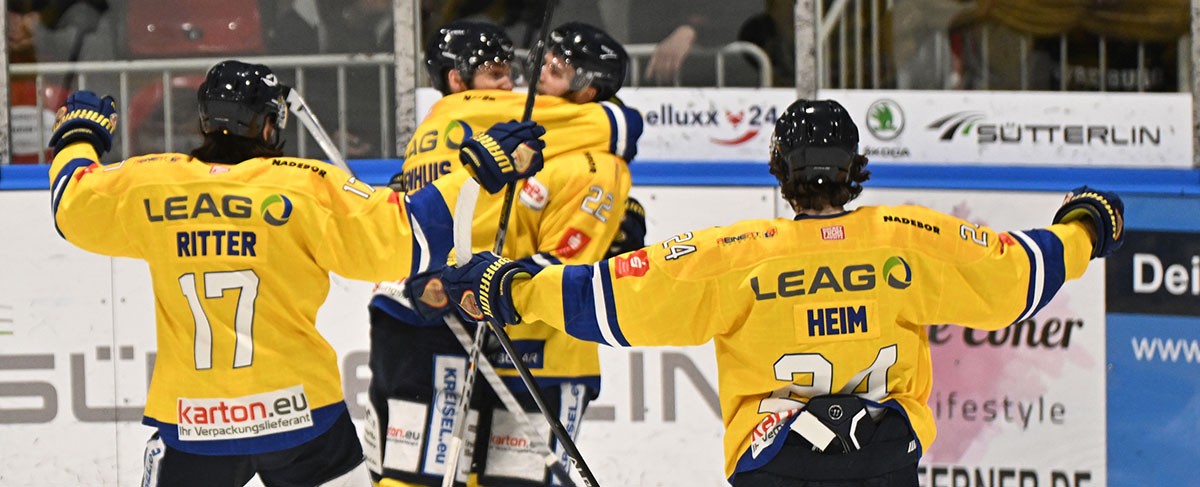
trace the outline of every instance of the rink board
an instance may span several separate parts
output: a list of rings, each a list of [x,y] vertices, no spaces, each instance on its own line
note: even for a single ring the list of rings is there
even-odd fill
[[[1200,395],[1196,371],[1200,358],[1188,351],[1200,338],[1200,317],[1154,312],[1155,308],[1197,310],[1192,280],[1191,255],[1197,255],[1200,205],[1194,197],[1136,196],[1127,198],[1131,250],[1140,255],[1142,282],[1153,278],[1146,254],[1157,254],[1164,271],[1159,294],[1126,292],[1105,272],[1130,278],[1133,254],[1117,253],[1105,266],[1093,265],[1083,279],[1071,283],[1020,332],[982,334],[955,327],[940,328],[934,345],[935,387],[929,402],[939,420],[939,436],[923,461],[924,486],[977,485],[977,479],[1009,479],[994,485],[1139,485],[1146,479],[1194,478],[1200,469],[1194,462],[1169,461],[1196,447],[1195,414]],[[0,228],[7,229],[0,245],[0,446],[0,483],[17,486],[43,484],[131,485],[140,477],[142,445],[151,431],[138,423],[154,353],[153,307],[147,270],[142,262],[89,255],[58,239],[48,217],[47,191],[0,191]],[[603,390],[581,432],[580,449],[605,485],[722,485],[720,423],[715,400],[715,363],[711,347],[603,350]],[[774,188],[762,186],[637,186],[632,193],[647,206],[650,242],[690,229],[788,213]],[[1048,192],[942,189],[881,188],[868,191],[858,204],[921,204],[1003,230],[1046,224],[1061,195]],[[340,354],[346,392],[356,418],[361,419],[368,375],[366,367],[368,285],[338,278],[320,315],[319,328]],[[1130,343],[1156,339],[1188,344],[1174,357],[1155,359]],[[1108,302],[1120,301],[1125,313],[1105,314],[1106,287]]]

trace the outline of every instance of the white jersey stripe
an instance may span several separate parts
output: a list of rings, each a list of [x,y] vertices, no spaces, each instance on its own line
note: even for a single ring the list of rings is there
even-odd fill
[[[605,270],[598,264],[592,264],[592,280],[593,300],[595,308],[597,325],[601,335],[607,345],[614,347],[619,347],[621,346],[613,334],[608,318],[601,275]]]

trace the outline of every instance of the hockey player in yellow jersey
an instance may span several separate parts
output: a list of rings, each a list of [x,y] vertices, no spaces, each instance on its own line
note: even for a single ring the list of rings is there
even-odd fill
[[[602,258],[619,230],[631,181],[626,161],[633,158],[641,128],[641,116],[634,110],[606,101],[621,87],[628,59],[620,45],[594,27],[568,25],[558,28],[547,49],[578,65],[579,71],[560,69],[555,76],[568,81],[555,91],[539,90],[531,118],[546,128],[544,154],[548,166],[536,177],[520,182],[504,248],[504,255],[540,265],[593,262]],[[371,301],[371,420],[367,424],[367,453],[374,477],[381,486],[442,484],[451,432],[441,426],[454,419],[455,395],[467,366],[467,352],[439,317],[421,316],[412,306],[410,282],[380,282]],[[440,28],[427,45],[425,58],[431,81],[445,96],[435,103],[407,146],[402,176],[394,178],[415,194],[455,186],[458,142],[481,126],[521,117],[527,95],[498,89],[479,89],[500,84],[479,76],[508,71],[512,46],[500,27],[480,22],[456,21]],[[577,340],[550,327],[531,325],[514,336],[546,396],[571,430],[576,432],[584,408],[599,390],[599,362],[596,344]],[[483,485],[544,485],[550,481],[543,454],[531,444],[516,446],[504,440],[526,436],[508,412],[499,407],[486,382],[478,380],[471,404],[480,413],[469,420],[477,424],[475,466]],[[499,195],[481,195],[474,214],[473,241],[479,250],[492,248],[504,199]],[[537,409],[506,355],[497,348],[486,353],[515,396],[532,412]],[[423,431],[418,439],[398,437],[399,431]],[[600,45],[612,52],[611,58],[598,59]],[[546,82],[551,70],[544,70],[539,87],[556,86]],[[429,250],[447,255],[449,247]]]
[[[615,346],[715,344],[725,436],[725,472],[734,486],[916,486],[919,455],[935,440],[935,421],[927,402],[931,390],[932,368],[926,325],[949,323],[992,331],[1027,318],[1047,304],[1065,282],[1082,276],[1090,259],[1108,256],[1123,243],[1123,204],[1115,194],[1082,187],[1070,192],[1048,228],[1001,232],[918,206],[877,206],[846,210],[843,206],[859,194],[868,176],[865,157],[857,154],[858,132],[852,120],[838,102],[800,100],[791,105],[776,123],[769,167],[798,216],[793,220],[754,220],[677,235],[666,241],[592,265],[552,266],[539,271],[488,253],[477,254],[466,266],[448,269],[442,276],[450,297],[499,324],[546,323],[579,338]]]
[[[189,154],[168,153],[139,156],[111,165],[99,165],[99,157],[111,148],[117,120],[115,100],[84,91],[72,94],[60,110],[50,145],[56,149],[50,172],[53,216],[60,235],[80,248],[100,254],[143,259],[149,264],[156,303],[157,357],[143,422],[158,429],[146,446],[143,486],[242,486],[257,473],[265,485],[367,485],[370,481],[358,439],[344,402],[335,351],[315,330],[316,313],[328,294],[330,272],[361,280],[399,279],[411,273],[421,248],[430,246],[422,232],[441,233],[451,218],[447,202],[437,190],[410,196],[371,187],[332,165],[317,160],[283,157],[277,137],[287,122],[286,89],[266,66],[229,61],[214,66],[197,92],[204,143]],[[469,171],[486,187],[497,188],[532,174],[541,165],[539,127],[531,123],[497,125],[462,144]]]

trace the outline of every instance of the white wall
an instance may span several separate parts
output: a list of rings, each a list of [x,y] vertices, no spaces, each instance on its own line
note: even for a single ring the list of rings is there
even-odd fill
[[[0,191],[0,356],[0,485],[132,485],[140,478],[142,446],[151,431],[138,422],[154,345],[153,305],[146,265],[136,261],[106,258],[82,252],[59,239],[51,225],[46,191]],[[579,446],[602,485],[724,485],[721,452],[721,421],[710,405],[716,384],[712,347],[603,350],[603,390],[582,430]],[[965,468],[1024,467],[1045,478],[1051,468],[1093,471],[1093,485],[1104,485],[1103,305],[1087,297],[1103,293],[1102,278],[1091,271],[1081,284],[1064,291],[1066,305],[1047,308],[1101,324],[1079,339],[1092,363],[1044,356],[1041,361],[1069,361],[1055,375],[1038,380],[1062,390],[1041,393],[1068,406],[1069,426],[1035,425],[1024,429],[1005,424],[988,425],[987,431],[971,431],[952,425],[942,433],[965,451],[933,453],[927,460]],[[752,218],[791,217],[773,188],[635,187],[632,194],[643,202],[648,214],[648,242],[659,241],[679,232]],[[1004,228],[1044,225],[1057,205],[1058,196],[1032,193],[869,190],[863,204],[916,202]],[[341,355],[349,401],[365,401],[368,284],[338,278],[319,316],[318,326]],[[1020,447],[1032,438],[1048,446],[1035,456]],[[1073,455],[1055,455],[1070,444],[1093,444]],[[674,381],[676,394],[665,398],[664,383]],[[694,385],[687,372],[694,369],[704,378]],[[1016,197],[1025,202],[1018,211],[1008,203]]]

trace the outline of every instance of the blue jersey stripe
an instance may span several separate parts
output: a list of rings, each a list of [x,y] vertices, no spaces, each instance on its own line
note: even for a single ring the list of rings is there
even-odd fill
[[[615,118],[619,115],[614,112],[611,106],[611,103],[602,102],[601,104],[609,121],[610,133],[610,137],[609,152],[615,154],[621,154],[619,145],[621,135],[618,130],[618,120]]]
[[[62,197],[65,193],[66,187],[70,182],[76,170],[82,167],[86,167],[96,162],[86,158],[77,158],[68,162],[55,176],[51,185],[52,195],[52,217],[54,221],[56,230],[60,236],[65,238],[58,226],[56,217],[58,208],[61,202]]]
[[[1041,249],[1042,263],[1042,274],[1043,280],[1041,298],[1036,304],[1031,316],[1045,307],[1065,282],[1066,277],[1065,273],[1064,250],[1063,244],[1057,235],[1050,231],[1038,229],[1021,232],[1031,239]]]
[[[1014,323],[1026,319],[1032,314],[1031,311],[1034,306],[1034,300],[1041,296],[1035,296],[1040,277],[1041,270],[1035,251],[1031,248],[1027,238],[1019,232],[1011,232],[1016,238],[1015,240],[1020,244],[1029,260],[1030,270],[1029,281],[1027,285],[1027,293],[1025,306]]]
[[[562,287],[562,300],[566,332],[576,338],[599,343],[606,343],[600,330],[596,312],[596,304],[592,286],[593,266],[580,265],[564,267]]]
[[[602,271],[599,274],[602,284],[603,294],[610,332],[620,346],[629,347],[630,345],[621,331],[615,308],[615,300],[613,295],[612,278],[609,272],[604,271],[609,268],[608,263],[610,262],[606,259],[596,266]]]
[[[435,186],[429,185],[406,197],[410,217],[414,224],[414,228],[419,226],[425,239],[428,249],[428,256],[448,256],[453,246],[453,215]],[[418,251],[414,251],[413,266],[413,273],[424,271],[419,264],[422,260],[419,255]],[[442,262],[428,262],[432,269],[440,268],[446,264]],[[414,244],[416,243],[416,232],[414,232]],[[420,248],[415,244],[414,249]]]
[[[644,122],[640,114],[635,109],[622,107],[626,114],[625,121],[626,119],[625,151],[619,155],[627,162],[632,162],[636,156],[638,147],[637,143],[644,130]]]
[[[1032,316],[1046,305],[1062,286],[1065,280],[1065,263],[1063,259],[1064,249],[1061,240],[1049,230],[1030,230],[1021,232],[1011,232],[1024,250],[1030,261],[1031,268],[1025,308],[1015,321],[1022,321]]]

